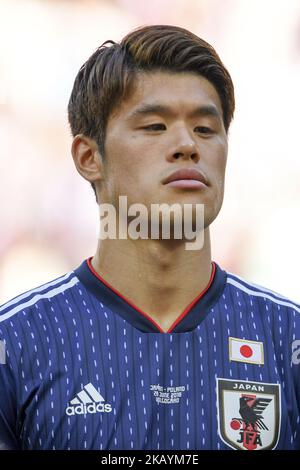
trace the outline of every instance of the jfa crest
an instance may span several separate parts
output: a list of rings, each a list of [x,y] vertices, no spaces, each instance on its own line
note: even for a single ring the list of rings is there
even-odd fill
[[[235,449],[244,450],[252,450],[273,449],[276,447],[279,437],[281,414],[280,385],[278,384],[261,383],[217,378],[219,433],[222,440],[229,446]]]

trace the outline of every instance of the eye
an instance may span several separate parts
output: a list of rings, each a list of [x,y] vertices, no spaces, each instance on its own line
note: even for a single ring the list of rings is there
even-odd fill
[[[152,124],[148,126],[145,126],[144,129],[146,130],[154,131],[165,130],[166,128],[166,126],[164,124],[158,123],[154,123],[156,124]]]
[[[196,131],[202,134],[211,134],[213,133],[213,129],[203,126],[200,126],[195,128]]]

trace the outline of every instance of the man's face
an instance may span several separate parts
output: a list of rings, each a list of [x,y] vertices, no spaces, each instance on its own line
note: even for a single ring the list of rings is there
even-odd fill
[[[174,73],[160,72],[139,73],[132,94],[111,114],[107,125],[105,145],[105,178],[101,185],[100,194],[100,202],[108,202],[118,207],[118,197],[122,195],[128,197],[128,206],[134,203],[142,203],[150,210],[150,203],[185,204],[197,203],[205,205],[205,228],[213,221],[221,208],[224,190],[224,179],[227,155],[227,137],[223,122],[221,101],[215,88],[207,79],[192,73]],[[196,170],[205,178],[206,184],[194,180],[187,182],[185,176],[179,181],[171,183],[166,182],[177,170]]]

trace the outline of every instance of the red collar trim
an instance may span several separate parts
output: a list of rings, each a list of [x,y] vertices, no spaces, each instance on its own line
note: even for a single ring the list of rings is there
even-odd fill
[[[118,291],[96,272],[91,263],[93,257],[87,258],[87,264],[90,270],[101,282],[118,296],[125,301],[132,307],[146,318],[162,333],[171,333],[176,326],[189,312],[192,308],[204,295],[208,290],[213,282],[216,270],[215,262],[212,262],[212,269],[210,279],[206,287],[185,309],[166,332],[146,313],[139,308],[132,302]]]

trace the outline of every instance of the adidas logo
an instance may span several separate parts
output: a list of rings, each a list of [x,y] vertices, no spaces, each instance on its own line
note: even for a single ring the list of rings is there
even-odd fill
[[[66,413],[68,416],[86,414],[92,414],[106,412],[111,412],[112,408],[110,404],[104,404],[105,400],[93,385],[90,383],[83,387],[82,391],[78,393],[74,399],[70,401],[70,405],[66,409]]]

